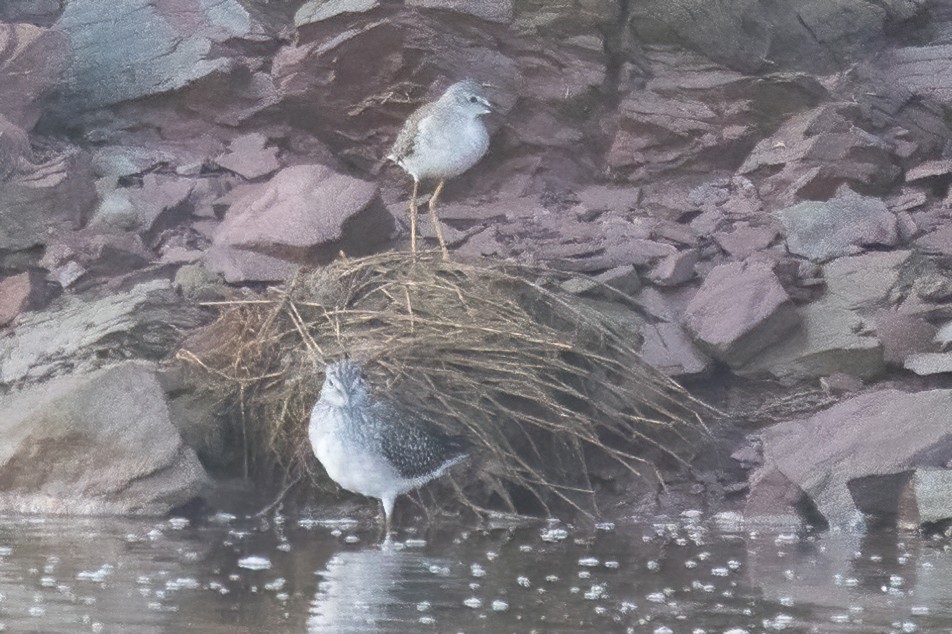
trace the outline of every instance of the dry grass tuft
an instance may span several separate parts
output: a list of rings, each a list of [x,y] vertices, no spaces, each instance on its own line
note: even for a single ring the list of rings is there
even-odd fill
[[[306,434],[309,411],[318,396],[325,364],[345,354],[364,362],[370,384],[441,427],[467,436],[478,446],[481,457],[474,481],[452,483],[460,501],[479,511],[487,504],[521,512],[529,506],[544,511],[567,505],[587,514],[595,512],[595,486],[590,479],[590,462],[635,475],[655,477],[654,460],[661,456],[686,464],[706,430],[697,412],[704,407],[638,356],[632,337],[622,324],[558,288],[565,274],[506,262],[444,263],[427,254],[415,262],[409,254],[391,252],[358,259],[341,259],[316,272],[297,276],[285,289],[271,290],[263,299],[223,302],[219,319],[186,345],[179,356],[199,368],[203,383],[234,403],[246,438],[247,459],[258,474],[310,474],[316,482],[324,476],[311,454]]]

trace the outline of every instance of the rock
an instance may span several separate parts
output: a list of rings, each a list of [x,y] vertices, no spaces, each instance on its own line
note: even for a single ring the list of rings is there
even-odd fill
[[[730,232],[719,232],[714,234],[714,241],[735,260],[743,260],[758,251],[765,249],[775,240],[779,233],[777,229],[772,227],[752,226],[744,221],[736,224]]]
[[[294,25],[300,27],[329,19],[347,13],[361,13],[374,8],[379,4],[379,0],[307,0],[296,12],[294,16]]]
[[[32,157],[32,151],[28,136],[26,132],[12,123],[0,113],[0,183],[12,177],[18,171],[22,171],[29,164]]]
[[[676,286],[690,281],[695,275],[695,266],[700,258],[700,252],[696,249],[688,249],[667,256],[655,265],[648,274],[648,278],[655,284],[662,286]]]
[[[445,9],[457,12],[470,14],[491,21],[506,23],[511,22],[513,18],[513,0],[406,0],[407,6]]]
[[[902,366],[918,375],[923,376],[946,373],[952,373],[952,352],[935,353],[927,352],[925,353],[918,353],[909,355],[905,360]]]
[[[28,24],[0,24],[0,86],[4,87],[0,95],[0,113],[14,125],[28,131],[32,129],[41,115],[44,98],[57,83],[67,61],[68,47],[66,38],[62,33]]]
[[[40,308],[45,302],[47,294],[41,275],[35,271],[30,271],[0,279],[0,327],[7,325],[23,312]]]
[[[826,104],[805,113],[795,115],[786,120],[772,136],[760,140],[737,171],[759,183],[760,197],[765,200],[775,200],[782,205],[790,205],[804,198],[818,200],[828,199],[844,184],[856,186],[886,188],[891,186],[900,171],[894,160],[890,145],[884,140],[865,131],[854,122],[861,116],[854,105]]]
[[[708,274],[701,287],[686,308],[683,323],[705,352],[735,368],[743,365],[758,355],[763,350],[781,339],[797,326],[799,319],[795,308],[770,267],[760,263],[728,263],[716,267]]]
[[[915,245],[920,249],[928,253],[937,254],[947,256],[952,256],[952,225],[946,225],[916,240]]]
[[[266,148],[268,138],[258,132],[241,136],[231,141],[228,152],[219,157],[215,160],[216,164],[223,168],[234,172],[247,179],[252,180],[272,174],[280,168],[280,164],[277,159],[278,149],[274,147]]]
[[[931,98],[947,106],[952,104],[952,43],[944,45],[896,48],[886,51],[874,61],[882,84],[891,90],[902,92],[908,98],[913,95]]]
[[[907,171],[905,177],[906,182],[912,182],[929,178],[952,175],[952,160],[938,160],[926,161]]]
[[[86,213],[92,208],[96,200],[96,192],[89,169],[88,158],[79,153],[60,157],[40,166],[32,174],[26,174],[5,183],[0,182],[0,199],[3,203],[0,207],[0,250],[24,250],[44,243],[48,235],[71,230],[77,227]]]
[[[837,373],[820,379],[820,385],[824,392],[829,395],[840,395],[848,393],[861,391],[865,386],[862,380],[854,376],[843,373]]]
[[[711,359],[697,348],[679,324],[667,322],[644,325],[641,331],[643,340],[641,351],[642,358],[652,366],[671,377],[698,375],[707,371],[712,363]]]
[[[952,344],[952,321],[950,321],[941,326],[935,336],[934,341],[944,347]]]
[[[760,480],[778,474],[803,490],[830,525],[849,525],[861,517],[849,488],[850,482],[862,478],[900,473],[923,467],[943,465],[952,455],[952,428],[948,424],[948,412],[952,410],[952,390],[936,390],[914,393],[889,389],[863,394],[839,403],[805,420],[792,420],[770,427],[761,434],[765,463],[750,478],[752,499],[763,498]]]
[[[198,308],[184,304],[166,280],[156,280],[138,284],[124,293],[89,299],[73,295],[63,295],[43,311],[22,315],[14,332],[6,338],[0,352],[0,382],[11,386],[24,381],[37,381],[74,371],[85,372],[97,369],[117,359],[165,357],[178,343],[183,330],[198,326],[205,318]]]
[[[952,275],[944,274],[937,271],[923,273],[913,281],[913,292],[920,298],[927,301],[936,302],[941,302],[947,300],[952,299]]]
[[[855,256],[838,258],[824,265],[822,269],[827,289],[827,297],[845,309],[857,310],[881,308],[888,302],[891,292],[896,286],[912,255],[911,251],[888,251],[867,253]]]
[[[194,302],[211,301],[219,300],[225,295],[226,289],[220,276],[208,270],[199,264],[188,264],[179,268],[174,279],[174,287],[187,299]]]
[[[838,191],[837,196],[825,202],[808,201],[780,210],[777,214],[784,227],[788,250],[792,253],[820,262],[841,256],[857,253],[862,250],[862,246],[875,245],[894,246],[898,239],[896,218],[879,199],[862,196],[846,188]]]
[[[257,252],[252,257],[269,272],[261,272],[266,276],[288,270],[287,264],[267,260],[307,260],[334,257],[341,249],[350,254],[366,253],[388,237],[393,227],[392,218],[381,206],[372,204],[377,200],[377,189],[375,184],[342,174],[322,165],[299,165],[283,169],[266,183],[248,187],[229,211],[214,237],[214,253],[209,253],[206,263],[210,270],[224,273],[228,282],[256,279],[253,270],[237,265],[246,253]]]
[[[72,374],[32,387],[15,391],[0,397],[0,430],[5,440],[0,459],[0,513],[95,515],[162,515],[198,496],[209,480],[194,452],[183,444],[180,436],[170,420],[164,394],[150,365],[127,362],[88,375]]]
[[[80,271],[80,275],[86,274],[90,277],[109,277],[125,273],[145,266],[152,260],[153,254],[146,248],[141,239],[136,234],[103,231],[95,226],[77,231],[65,233],[50,238],[43,257],[39,262],[40,266],[52,271],[59,271],[69,277],[70,269],[74,272]],[[69,280],[64,278],[59,281],[63,287],[71,286],[79,276]]]
[[[223,54],[223,45],[234,40],[260,41],[269,38],[266,32],[238,0],[223,0],[211,4],[177,0],[131,0],[114,6],[104,5],[96,0],[72,0],[66,4],[56,28],[69,37],[72,52],[71,63],[66,72],[63,99],[59,106],[60,116],[180,89],[208,76],[231,71],[236,61]]]
[[[952,469],[937,469],[923,468],[916,470],[908,484],[908,502],[912,508],[911,523],[915,525],[940,522],[952,519]]]
[[[798,514],[797,510],[807,495],[803,490],[780,470],[771,465],[770,467],[762,467],[751,473],[749,477],[749,490],[745,503],[744,516],[752,518],[767,518],[788,523],[795,520]]]
[[[886,309],[877,312],[875,319],[876,334],[883,345],[885,363],[900,365],[911,355],[932,350],[935,344],[933,340],[937,332],[937,328],[922,318]]]
[[[740,375],[757,377],[769,374],[786,383],[809,380],[838,373],[846,373],[866,380],[878,377],[885,371],[882,345],[876,337],[870,334],[863,318],[855,312],[846,308],[834,298],[825,297],[797,309],[801,326],[777,345],[767,348],[751,362],[735,371]]]

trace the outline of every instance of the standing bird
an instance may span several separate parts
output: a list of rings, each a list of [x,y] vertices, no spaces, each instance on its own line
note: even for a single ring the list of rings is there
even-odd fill
[[[417,197],[420,179],[438,179],[438,184],[428,202],[431,219],[445,260],[450,259],[441,225],[436,215],[435,206],[446,180],[459,175],[471,168],[484,156],[489,146],[489,134],[481,118],[492,111],[492,104],[485,96],[481,85],[469,79],[453,84],[437,101],[420,106],[406,121],[387,158],[402,167],[413,179],[413,191],[410,203],[411,251],[416,254]]]
[[[313,451],[331,479],[347,490],[381,500],[384,509],[386,540],[390,537],[391,517],[396,497],[417,488],[438,477],[466,457],[468,444],[463,437],[446,435],[423,422],[401,412],[389,401],[373,398],[368,392],[360,364],[345,359],[327,366],[319,399],[312,409],[309,427],[309,438]]]

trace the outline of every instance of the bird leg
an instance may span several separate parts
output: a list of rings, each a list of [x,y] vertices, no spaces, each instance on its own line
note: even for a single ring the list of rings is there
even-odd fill
[[[384,511],[385,519],[385,533],[384,544],[390,544],[391,528],[391,518],[394,506],[395,498],[391,497],[381,499]]]
[[[434,230],[437,236],[442,252],[443,260],[447,261],[450,259],[441,224],[437,217],[435,210],[436,202],[445,184],[445,180],[441,180],[434,191],[429,200],[428,206]]]
[[[410,204],[411,245],[411,251],[415,256],[416,252],[416,239],[417,231],[416,229],[418,212],[417,201],[419,182],[415,177],[413,183],[413,189]]]

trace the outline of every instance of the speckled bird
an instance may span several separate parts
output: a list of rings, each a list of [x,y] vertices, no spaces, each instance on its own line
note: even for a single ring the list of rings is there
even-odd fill
[[[481,118],[492,111],[492,105],[485,95],[481,85],[470,79],[453,84],[438,100],[419,107],[406,121],[387,158],[401,166],[413,179],[413,190],[410,201],[411,251],[416,252],[417,199],[420,180],[437,179],[438,183],[428,203],[431,220],[445,260],[450,258],[441,225],[435,211],[437,201],[447,179],[460,175],[475,165],[487,152],[489,145],[489,134]]]
[[[463,437],[446,435],[423,421],[401,411],[391,402],[382,398],[374,398],[369,392],[359,363],[345,359],[328,365],[319,399],[312,409],[309,427],[309,438],[313,451],[330,478],[346,490],[381,500],[384,512],[386,540],[389,540],[392,514],[396,497],[415,489],[440,476],[467,456],[468,443]]]

